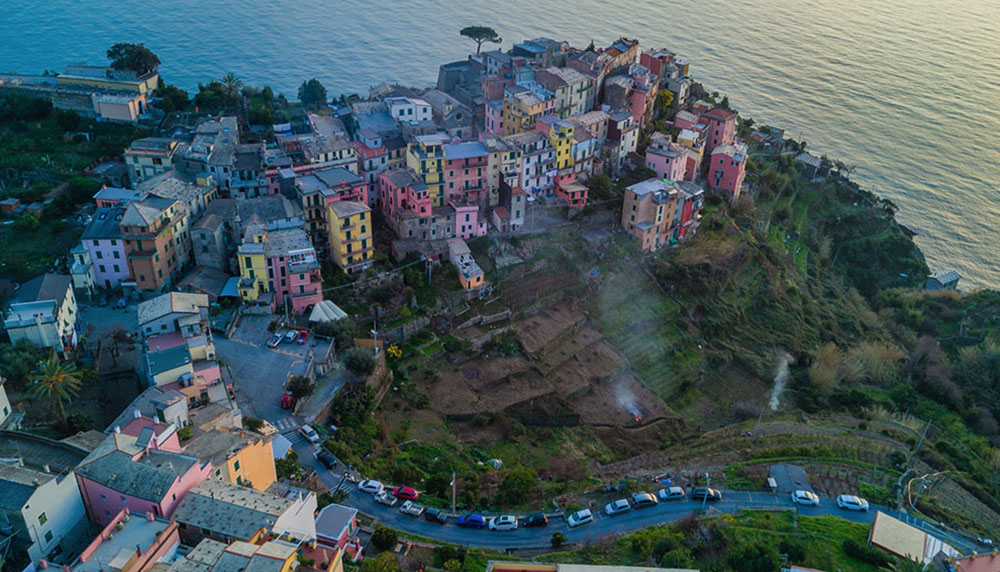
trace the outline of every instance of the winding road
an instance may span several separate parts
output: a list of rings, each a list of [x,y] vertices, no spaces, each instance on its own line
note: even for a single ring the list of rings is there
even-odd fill
[[[634,510],[610,517],[603,513],[603,504],[591,508],[595,518],[595,522],[571,529],[560,516],[550,517],[549,526],[542,528],[521,528],[511,531],[499,531],[466,529],[455,526],[453,516],[445,526],[401,514],[397,507],[385,507],[374,502],[372,495],[359,491],[352,482],[344,480],[340,467],[330,471],[322,467],[313,456],[316,448],[293,431],[284,435],[291,440],[302,464],[315,470],[324,484],[331,489],[339,487],[349,494],[342,503],[374,517],[381,523],[406,533],[433,539],[444,543],[501,550],[550,547],[551,533],[558,531],[566,535],[571,543],[589,544],[603,538],[621,535],[644,528],[677,521],[701,507],[702,503],[689,500],[662,502],[653,507]],[[724,499],[707,505],[713,511],[732,514],[745,510],[795,510],[802,516],[832,515],[847,520],[868,524],[873,522],[877,511],[884,512],[920,528],[967,553],[974,550],[983,551],[984,547],[978,546],[968,538],[917,517],[875,505],[870,512],[845,511],[838,508],[835,499],[821,498],[819,506],[803,506],[792,503],[788,496],[762,492],[724,491]]]

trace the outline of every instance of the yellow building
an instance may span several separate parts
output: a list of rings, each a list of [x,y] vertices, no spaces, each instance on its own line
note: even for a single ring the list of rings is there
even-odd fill
[[[335,264],[349,274],[366,270],[372,266],[373,246],[371,216],[371,209],[363,203],[354,201],[335,201],[327,206],[330,254]]]
[[[536,120],[546,113],[546,100],[540,98],[527,89],[514,93],[506,92],[503,104],[503,119],[504,135],[513,135],[535,129]]]
[[[417,136],[414,142],[409,144],[407,148],[406,166],[416,172],[427,186],[429,196],[432,200],[432,207],[439,207],[444,206],[444,155],[443,146],[451,141],[446,133],[437,133],[435,134]]]
[[[574,163],[574,159],[572,150],[574,142],[574,124],[550,115],[539,118],[540,122],[548,127],[548,134],[551,147],[556,151],[555,161],[556,169],[561,170],[572,167]]]
[[[270,438],[266,438],[249,432],[214,429],[194,437],[184,448],[184,453],[212,463],[213,469],[210,478],[237,485],[247,486],[259,491],[265,491],[277,478]]]
[[[247,227],[243,241],[238,250],[238,262],[240,271],[239,292],[242,301],[248,303],[256,302],[261,294],[268,292],[270,288],[267,273],[266,260],[264,248],[264,240],[266,233],[266,227],[258,224],[252,224]]]

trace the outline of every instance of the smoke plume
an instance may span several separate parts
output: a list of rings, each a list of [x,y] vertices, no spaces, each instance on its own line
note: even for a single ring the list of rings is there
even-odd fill
[[[771,410],[776,410],[780,402],[780,399],[786,387],[790,375],[788,366],[794,362],[794,358],[786,352],[781,351],[777,353],[777,362],[774,371],[774,384],[771,391],[769,402],[769,406]]]

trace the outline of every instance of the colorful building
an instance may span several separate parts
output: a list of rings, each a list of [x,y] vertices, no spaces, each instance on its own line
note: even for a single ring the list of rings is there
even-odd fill
[[[571,168],[574,163],[573,150],[575,125],[554,116],[548,115],[539,118],[536,123],[536,130],[548,136],[550,146],[555,152],[555,159],[554,166],[557,171],[561,171]]]
[[[189,233],[187,209],[178,201],[150,195],[138,202],[129,203],[121,220],[121,231],[125,241],[130,275],[138,290],[153,291],[160,290],[172,282],[191,257],[191,241]]]
[[[576,69],[569,67],[549,67],[535,71],[534,80],[546,89],[554,94],[554,113],[561,118],[582,114],[593,108],[595,99],[591,79]]]
[[[644,252],[654,251],[667,244],[670,238],[678,197],[678,192],[673,181],[654,178],[630,186],[625,189],[622,214],[622,228],[636,239]]]
[[[506,87],[503,101],[502,130],[502,135],[513,135],[535,129],[535,125],[538,118],[555,110],[555,99],[553,94],[540,86],[532,89],[524,85]]]
[[[146,572],[152,570],[155,565],[162,560],[170,559],[175,553],[180,543],[178,524],[174,521],[159,517],[150,518],[140,514],[133,515],[126,506],[116,517],[103,528],[98,535],[82,552],[71,568],[71,572],[104,572],[109,569],[115,572]]]
[[[350,201],[337,201],[327,205],[329,231],[329,249],[332,261],[348,274],[365,271],[372,266],[374,248],[372,232],[371,210],[364,202]]]
[[[158,449],[152,429],[147,428],[136,437],[114,432],[81,462],[76,471],[76,477],[90,521],[105,527],[125,508],[136,514],[152,513],[153,517],[169,517],[177,505],[189,490],[207,477],[211,470],[211,463],[202,464],[197,458]]]
[[[449,259],[456,269],[458,273],[461,285],[466,290],[470,290],[483,287],[485,278],[482,270],[477,263],[472,255],[467,243],[462,238],[453,238],[448,240]]]
[[[658,132],[654,132],[650,137],[645,156],[645,166],[654,171],[658,178],[679,181],[685,178],[687,162],[687,156],[682,147],[674,143],[669,135]]]
[[[724,144],[715,147],[711,154],[707,176],[708,190],[722,194],[734,202],[740,195],[745,177],[747,150],[745,145]]]
[[[443,190],[445,180],[444,173],[444,145],[450,142],[450,138],[444,133],[417,136],[414,141],[407,146],[406,157],[406,166],[418,175],[426,185],[427,196],[431,199],[431,206],[437,207],[444,206],[446,199]]]
[[[230,484],[250,487],[258,491],[266,491],[277,479],[271,443],[271,439],[254,433],[241,430],[230,431],[215,429],[197,435],[184,446],[184,453],[212,464],[213,469],[208,478],[225,482]]]
[[[246,232],[237,252],[237,258],[240,274],[240,279],[238,287],[241,301],[248,304],[257,304],[263,302],[265,306],[273,307],[274,298],[267,272],[267,262],[264,252],[264,246],[263,242],[266,232],[266,227],[259,224],[252,224],[247,226]]]
[[[501,185],[505,184],[517,188],[520,184],[521,163],[523,150],[518,146],[512,144],[503,138],[489,137],[484,142],[489,153],[486,172],[486,184],[490,192],[489,197],[489,205],[495,206],[499,203]]]
[[[701,114],[701,119],[707,126],[705,140],[706,154],[711,155],[716,147],[735,143],[737,117],[736,113],[722,108],[715,107]]]
[[[521,150],[521,169],[518,186],[525,190],[529,195],[546,194],[551,193],[554,183],[556,174],[555,161],[555,152],[550,143],[550,138],[545,134],[539,131],[530,131],[503,138],[506,143]]]
[[[267,230],[263,243],[267,267],[267,274],[274,297],[274,306],[276,310],[287,306],[293,313],[300,314],[323,299],[321,271],[315,249],[302,228]]]
[[[487,178],[490,154],[486,146],[479,142],[460,143],[443,145],[445,164],[445,187],[444,191],[447,202],[458,204],[479,204],[488,202],[488,195]]]
[[[122,282],[130,280],[130,271],[120,223],[126,210],[123,206],[113,208],[97,208],[91,221],[85,229],[81,239],[81,244],[88,252],[94,271],[95,285],[105,289],[117,288]]]
[[[135,139],[123,153],[124,160],[132,185],[136,185],[141,182],[173,169],[174,156],[178,149],[178,142],[169,138],[151,137]]]
[[[12,344],[24,339],[28,340],[40,347],[51,348],[59,354],[64,356],[74,348],[78,340],[76,327],[78,316],[78,310],[70,276],[49,273],[36,277],[22,284],[3,315],[3,325]]]

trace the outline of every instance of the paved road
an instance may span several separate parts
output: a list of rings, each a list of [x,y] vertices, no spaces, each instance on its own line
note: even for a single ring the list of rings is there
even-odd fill
[[[245,415],[266,419],[281,431],[292,429],[299,426],[300,422],[289,411],[280,408],[280,400],[283,393],[283,385],[290,375],[304,373],[306,365],[305,358],[272,350],[262,346],[224,338],[220,335],[215,335],[215,344],[217,355],[225,361],[232,375],[237,400]]]
[[[663,502],[656,506],[609,517],[603,513],[603,504],[592,509],[596,519],[594,523],[570,529],[563,519],[551,516],[549,526],[539,529],[521,529],[510,531],[471,530],[457,527],[452,519],[447,525],[440,525],[398,513],[398,507],[389,508],[376,504],[371,495],[358,491],[351,481],[343,481],[341,467],[331,471],[325,470],[313,457],[316,448],[296,433],[285,433],[292,441],[301,463],[316,470],[324,484],[333,489],[339,485],[350,494],[343,503],[375,517],[383,524],[405,532],[430,538],[446,543],[496,549],[549,547],[552,532],[561,531],[574,543],[590,543],[609,536],[616,536],[643,528],[677,521],[701,507],[702,503],[688,500]],[[787,495],[738,491],[725,491],[724,500],[707,504],[709,509],[725,513],[736,513],[745,509],[797,510],[800,515],[809,516],[833,515],[846,520],[868,524],[874,521],[877,509],[924,529],[950,543],[963,552],[985,549],[950,531],[942,529],[923,520],[873,505],[871,512],[844,511],[838,508],[834,499],[822,498],[819,506],[814,507],[794,505]]]

